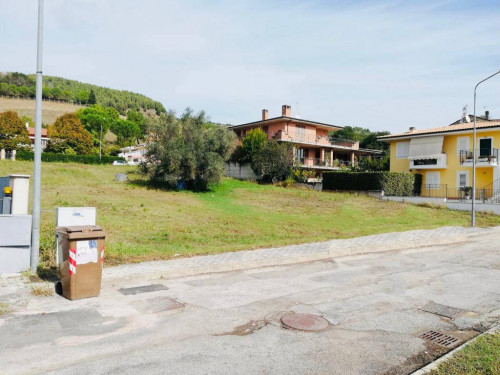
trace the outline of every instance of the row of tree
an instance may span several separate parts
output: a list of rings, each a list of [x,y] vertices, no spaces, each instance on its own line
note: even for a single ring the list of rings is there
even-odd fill
[[[146,131],[146,120],[140,112],[129,111],[126,119],[122,119],[117,111],[111,107],[105,108],[95,105],[80,109],[77,113],[66,114],[57,118],[55,122],[47,127],[47,135],[50,139],[45,151],[50,152],[72,154],[86,155],[99,152],[100,144],[105,144],[104,150],[105,154],[117,154],[121,146],[127,146],[136,143],[137,139],[143,138]],[[32,123],[31,119],[25,117],[21,118],[13,111],[0,112],[0,147],[7,150],[22,149],[29,146],[29,140],[26,122]],[[109,130],[117,137],[113,145],[108,144],[104,139]]]
[[[145,112],[150,111],[158,114],[167,112],[162,104],[143,95],[127,91],[123,91],[111,89],[53,76],[44,76],[44,86],[42,90],[42,96],[46,99],[54,99],[61,100],[83,104],[98,104],[104,107],[114,107],[121,115],[126,115],[129,110],[140,112]],[[28,75],[21,73],[15,72],[13,73],[0,74],[0,95],[11,96],[17,96],[27,98],[34,98],[36,86],[34,75]]]

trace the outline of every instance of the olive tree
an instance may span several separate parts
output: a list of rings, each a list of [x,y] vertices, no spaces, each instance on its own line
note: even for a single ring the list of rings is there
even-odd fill
[[[179,119],[171,112],[155,117],[147,117],[147,126],[150,139],[144,162],[141,166],[143,172],[147,174],[150,182],[157,184],[164,184],[173,189],[181,183],[191,190],[200,191],[208,189],[209,185],[219,183],[225,171],[225,161],[228,160],[236,145],[236,135],[225,127],[208,123],[205,118],[204,112],[194,115],[191,109],[187,109]]]

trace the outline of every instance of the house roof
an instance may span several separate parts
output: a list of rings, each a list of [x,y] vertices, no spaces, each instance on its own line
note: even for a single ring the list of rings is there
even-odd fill
[[[333,130],[339,130],[343,128],[343,126],[335,125],[324,123],[308,120],[291,117],[285,116],[281,116],[279,117],[272,118],[265,120],[261,120],[242,124],[238,125],[229,126],[230,129],[232,129],[249,126],[260,124],[265,124],[283,120],[312,125],[326,127],[330,128]]]
[[[35,135],[35,128],[31,127],[28,127],[27,129],[30,137],[34,137]],[[42,128],[41,136],[43,137],[47,137],[47,130],[46,128]]]
[[[476,114],[476,122],[481,121],[500,122],[500,119],[493,119],[482,116],[477,116]],[[463,123],[464,119],[462,117],[449,125],[455,125]],[[469,119],[473,119],[474,118],[474,114],[470,114],[468,115]]]
[[[422,136],[456,132],[461,132],[471,130],[473,129],[473,123],[460,123],[462,124],[451,125],[421,130],[416,130],[411,132],[407,132],[387,135],[378,137],[378,139],[382,141],[386,141],[398,138],[407,138],[417,136]],[[500,120],[492,120],[488,121],[476,121],[476,129],[496,128],[500,126]]]

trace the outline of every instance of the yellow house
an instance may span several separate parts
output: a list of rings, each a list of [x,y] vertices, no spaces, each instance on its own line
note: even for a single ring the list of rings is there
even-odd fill
[[[390,170],[394,172],[409,172],[422,174],[422,196],[454,198],[467,198],[469,193],[466,187],[472,185],[472,171],[473,123],[461,123],[457,121],[449,126],[420,130],[411,127],[408,132],[378,137],[380,141],[390,142]],[[495,199],[500,198],[500,165],[498,161],[500,144],[500,120],[490,120],[488,116],[484,118],[477,118],[476,125],[477,132],[476,157],[476,199]]]

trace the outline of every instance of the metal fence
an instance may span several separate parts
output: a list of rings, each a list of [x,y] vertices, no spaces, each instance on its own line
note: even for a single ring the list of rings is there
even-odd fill
[[[445,198],[449,201],[453,201],[466,202],[472,200],[472,189],[470,186],[457,188],[451,188],[444,184],[424,184],[420,197]],[[482,188],[477,188],[475,192],[475,200],[483,203],[494,204],[500,204],[500,189],[487,186]]]

